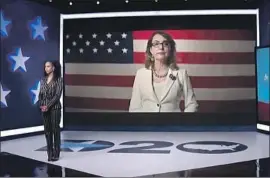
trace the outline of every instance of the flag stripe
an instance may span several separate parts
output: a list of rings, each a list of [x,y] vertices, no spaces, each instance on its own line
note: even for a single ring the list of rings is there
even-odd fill
[[[75,86],[100,86],[125,87],[133,87],[133,84],[135,76],[127,76],[95,75],[65,75],[65,81],[66,85]],[[204,76],[200,77],[192,76],[194,77],[190,77],[193,88],[243,88],[245,87],[250,88],[255,88],[256,84],[255,76],[233,77],[228,76],[222,77],[206,77]]]
[[[253,40],[255,37],[253,33],[251,31],[247,30],[210,30],[212,29],[206,30],[208,29],[200,30],[192,30],[186,29],[188,30],[164,30],[164,32],[166,32],[171,35],[173,39],[193,39],[200,40],[204,39],[211,40]],[[136,39],[149,39],[154,31],[152,30],[148,30],[150,31],[134,31],[133,34],[133,38]]]
[[[228,53],[213,53],[209,52],[205,53],[181,52],[177,54],[177,63],[184,64],[254,64],[255,60],[254,53],[249,52],[243,53],[232,52]],[[143,52],[135,52],[133,56],[134,58],[134,63],[139,64],[143,64],[145,61],[145,53]]]
[[[270,121],[270,104],[265,103],[261,102],[258,102],[258,108],[259,116],[259,120],[266,121]]]
[[[65,95],[68,96],[80,97],[99,98],[123,99],[130,99],[131,97],[132,92],[132,88],[128,87],[111,87],[89,86],[73,86],[67,85],[65,88]],[[256,93],[256,92],[255,88],[224,88],[226,89],[220,88],[209,89],[207,88],[194,88],[195,95],[197,100],[234,100],[251,99],[255,99]]]
[[[65,74],[74,74],[97,75],[109,75],[126,76],[130,76],[135,75],[137,70],[145,66],[142,64],[101,64],[93,63],[95,64],[83,63],[65,63]],[[180,64],[179,67],[187,70],[190,77],[191,76],[255,76],[255,64],[247,64],[235,65],[225,64],[227,65],[218,64],[214,65],[210,64]]]
[[[66,97],[65,102],[65,106],[69,108],[73,108],[72,112],[76,112],[76,108],[79,108],[78,113],[79,111],[80,113],[81,109],[89,109],[98,111],[105,112],[105,111],[110,112],[110,110],[117,110],[128,111],[129,104],[129,100],[127,99],[113,99],[97,98],[93,98],[71,97]],[[200,112],[214,112],[212,111],[219,112],[252,112],[256,106],[256,100],[254,99],[250,99],[250,100],[228,101],[214,101],[208,100],[202,101],[198,101],[199,105]],[[182,101],[180,105],[182,109],[184,104]]]
[[[179,52],[191,52],[195,53],[200,52],[221,52],[219,53],[228,52],[254,52],[255,45],[255,41],[250,41],[230,40],[195,40],[191,39],[187,40],[183,39],[185,40],[174,40],[176,43],[176,51]],[[147,45],[147,40],[133,40],[133,51],[136,52],[145,52]]]

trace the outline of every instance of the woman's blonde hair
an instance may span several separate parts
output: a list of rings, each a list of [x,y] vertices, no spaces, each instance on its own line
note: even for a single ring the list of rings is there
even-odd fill
[[[158,34],[162,36],[169,42],[170,48],[170,53],[168,58],[166,62],[166,64],[170,69],[174,70],[178,70],[179,68],[176,63],[176,44],[172,37],[167,33],[162,31],[157,31],[153,33],[147,43],[146,54],[145,64],[145,68],[149,69],[154,67],[154,62],[153,57],[150,51],[150,49],[152,46],[152,41],[154,36]]]

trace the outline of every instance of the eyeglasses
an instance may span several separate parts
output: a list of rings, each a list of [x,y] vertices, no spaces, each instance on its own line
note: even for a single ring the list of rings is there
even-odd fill
[[[171,44],[167,41],[165,41],[161,43],[159,42],[154,43],[151,45],[155,48],[164,47],[168,48],[170,45]]]

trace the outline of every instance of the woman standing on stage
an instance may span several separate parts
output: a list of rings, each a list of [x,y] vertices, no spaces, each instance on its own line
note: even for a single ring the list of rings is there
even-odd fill
[[[61,142],[60,137],[60,129],[61,111],[61,107],[60,98],[62,93],[62,89],[63,83],[61,76],[61,69],[60,65],[57,60],[54,62],[50,61],[46,61],[44,67],[44,78],[41,80],[39,98],[39,104],[42,114],[44,125],[44,129],[47,145],[48,161],[58,161],[60,154],[60,146]]]

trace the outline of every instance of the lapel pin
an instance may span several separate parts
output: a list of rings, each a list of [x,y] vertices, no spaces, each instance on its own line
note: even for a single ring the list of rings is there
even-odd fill
[[[169,75],[169,76],[171,80],[176,80],[176,77],[172,74]]]

